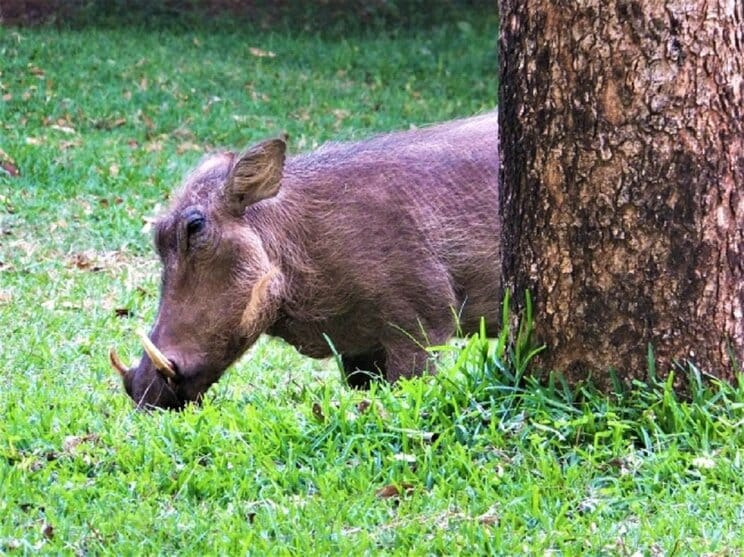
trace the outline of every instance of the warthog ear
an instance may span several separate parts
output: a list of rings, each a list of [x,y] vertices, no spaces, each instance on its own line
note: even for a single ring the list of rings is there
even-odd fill
[[[247,206],[273,196],[278,192],[282,176],[286,149],[286,143],[282,138],[265,141],[252,147],[241,156],[231,171],[225,187],[225,196],[230,212],[237,216],[241,215]]]

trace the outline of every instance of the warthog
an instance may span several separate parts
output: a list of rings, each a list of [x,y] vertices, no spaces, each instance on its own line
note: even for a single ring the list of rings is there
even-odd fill
[[[425,372],[428,365],[426,344],[441,344],[457,332],[476,331],[483,315],[489,325],[497,324],[502,293],[498,185],[498,121],[495,113],[419,129],[383,135],[362,142],[328,144],[314,152],[286,158],[284,139],[267,140],[240,154],[225,152],[209,156],[186,178],[184,186],[154,226],[154,244],[163,266],[161,297],[156,321],[149,336],[142,335],[145,352],[137,368],[128,370],[111,350],[111,363],[122,374],[126,391],[140,407],[178,408],[199,398],[263,333],[283,338],[301,353],[318,359],[332,355],[328,338],[339,353],[350,385],[364,389],[373,375],[393,381]]]

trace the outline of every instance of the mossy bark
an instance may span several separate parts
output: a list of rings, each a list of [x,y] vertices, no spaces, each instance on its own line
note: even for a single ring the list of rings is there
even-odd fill
[[[514,292],[531,291],[535,304],[537,335],[548,346],[536,366],[546,370],[562,370],[574,382],[592,373],[599,386],[608,387],[610,367],[626,378],[645,378],[647,346],[653,344],[659,371],[669,370],[674,362],[691,361],[704,371],[728,380],[734,376],[734,358],[744,362],[744,6],[743,2],[690,0],[634,1],[629,0],[552,2],[545,0],[501,0],[501,78],[500,104],[504,238],[504,277]]]

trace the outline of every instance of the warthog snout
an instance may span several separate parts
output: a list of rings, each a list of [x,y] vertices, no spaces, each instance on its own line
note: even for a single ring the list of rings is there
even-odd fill
[[[177,364],[161,352],[145,333],[137,332],[145,354],[138,367],[131,369],[124,365],[113,347],[109,352],[109,359],[112,366],[122,377],[126,391],[142,410],[157,407],[173,409],[181,409],[188,401],[199,401],[200,395],[189,398],[181,387]]]

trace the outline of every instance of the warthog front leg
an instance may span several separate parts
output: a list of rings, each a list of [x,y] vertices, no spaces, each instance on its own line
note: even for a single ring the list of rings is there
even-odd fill
[[[400,332],[383,343],[387,355],[385,363],[386,373],[385,378],[392,383],[401,378],[409,378],[427,373],[433,369],[433,359],[426,346],[434,346],[446,343],[453,333],[454,326],[448,323],[437,328],[425,331],[419,338],[407,336]]]
[[[372,380],[378,380],[384,378],[386,375],[385,363],[386,359],[386,352],[381,349],[377,351],[352,356],[342,355],[342,361],[348,386],[354,389],[365,390],[369,389]]]

